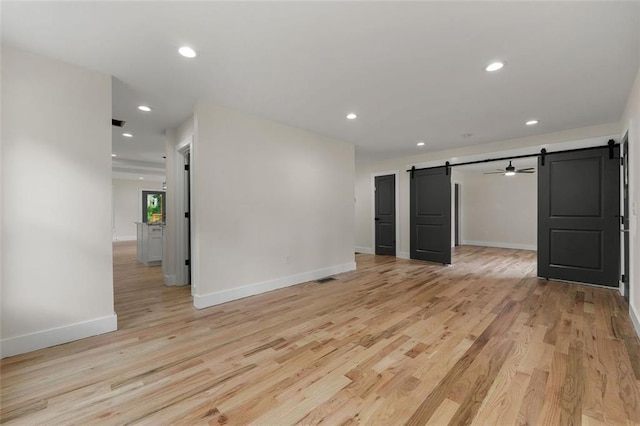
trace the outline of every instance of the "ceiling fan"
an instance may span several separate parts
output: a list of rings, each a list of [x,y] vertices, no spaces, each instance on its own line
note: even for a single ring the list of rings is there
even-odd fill
[[[498,169],[499,171],[483,173],[486,174],[503,174],[506,176],[512,176],[518,173],[535,173],[535,169],[532,167],[521,169],[517,169],[513,166],[512,165],[511,161],[510,161],[508,166],[503,170],[502,169]]]

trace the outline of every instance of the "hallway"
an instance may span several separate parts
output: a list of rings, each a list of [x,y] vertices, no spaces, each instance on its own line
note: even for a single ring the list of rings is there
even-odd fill
[[[136,260],[136,241],[114,243],[114,300],[115,310],[118,317],[118,331],[145,327],[149,327],[165,321],[178,321],[192,318],[197,315],[197,310],[193,307],[190,292],[190,286],[165,286],[163,283],[162,266],[146,266]]]

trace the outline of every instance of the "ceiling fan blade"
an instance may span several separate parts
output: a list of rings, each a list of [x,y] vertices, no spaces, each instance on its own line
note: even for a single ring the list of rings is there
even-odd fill
[[[533,170],[519,170],[517,171],[516,172],[516,173],[531,174],[535,173],[535,171]]]
[[[531,167],[529,168],[518,169],[517,171],[520,172],[534,171],[536,169],[532,167]]]

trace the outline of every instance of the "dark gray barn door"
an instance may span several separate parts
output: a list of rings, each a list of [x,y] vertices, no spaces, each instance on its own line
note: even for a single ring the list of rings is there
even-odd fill
[[[388,175],[375,177],[375,253],[381,255],[396,255],[396,228],[395,205],[395,175]]]
[[[538,275],[542,277],[618,287],[620,246],[619,217],[620,204],[619,177],[619,148],[615,147],[613,159],[610,159],[609,148],[605,148],[547,154],[543,164],[540,156],[538,168]]]
[[[410,183],[410,258],[415,259],[450,264],[451,260],[451,182],[450,175],[445,167],[439,167],[414,171]]]

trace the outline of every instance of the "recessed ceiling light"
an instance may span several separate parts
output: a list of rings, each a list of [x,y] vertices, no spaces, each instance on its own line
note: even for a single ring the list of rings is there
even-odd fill
[[[129,138],[132,138],[133,136],[132,134],[128,133],[122,133],[122,136]]]
[[[145,112],[151,112],[152,110],[152,108],[148,106],[144,105],[140,105],[139,107],[138,105],[138,109]]]
[[[357,117],[358,116],[354,113],[350,113],[346,115],[346,118],[350,120],[356,119]]]
[[[489,72],[493,72],[499,70],[504,67],[504,63],[502,62],[493,62],[486,67],[485,70]]]
[[[115,154],[111,154],[112,157],[117,157],[117,155]]]
[[[137,178],[140,180],[141,180],[145,179],[142,177]]]
[[[188,46],[183,46],[178,49],[179,53],[183,56],[187,58],[195,58],[198,54],[194,49]]]
[[[525,123],[528,126],[530,126],[538,124],[540,122],[537,120],[530,120]]]
[[[421,141],[417,143],[417,146],[424,146],[425,144],[425,142]]]

